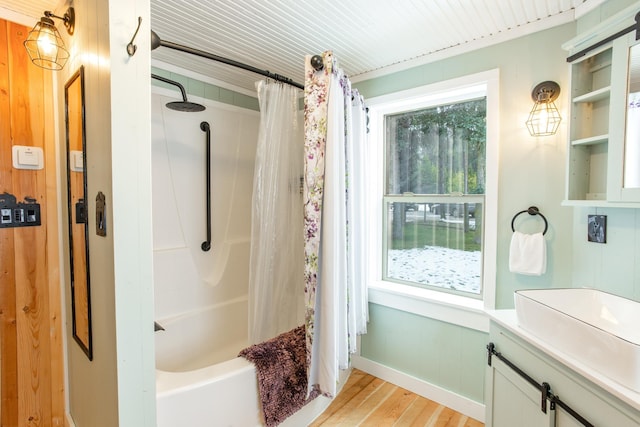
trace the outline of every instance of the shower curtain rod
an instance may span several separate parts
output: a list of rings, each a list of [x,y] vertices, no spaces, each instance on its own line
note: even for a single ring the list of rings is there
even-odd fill
[[[237,61],[226,58],[200,50],[168,41],[162,40],[152,29],[151,34],[151,50],[155,50],[157,47],[162,46],[216,61],[262,75],[272,79],[278,81],[291,85],[300,89],[304,89],[304,85],[298,83],[287,77],[254,67]]]

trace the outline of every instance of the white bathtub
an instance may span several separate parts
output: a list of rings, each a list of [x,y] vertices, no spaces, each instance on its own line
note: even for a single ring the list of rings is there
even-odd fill
[[[245,297],[172,318],[157,320],[166,330],[156,332],[156,369],[157,427],[181,427],[185,426],[216,427],[226,426],[251,427],[263,425],[258,394],[255,366],[243,358],[235,357],[247,344],[247,301]],[[281,426],[306,426],[329,405],[330,399],[319,397],[286,420]]]
[[[243,298],[168,319],[162,319],[157,322],[166,329],[156,332],[156,367],[157,427],[204,426],[257,426],[262,425],[257,390],[257,382],[254,366],[244,359],[236,357],[239,351],[247,345],[247,299]]]

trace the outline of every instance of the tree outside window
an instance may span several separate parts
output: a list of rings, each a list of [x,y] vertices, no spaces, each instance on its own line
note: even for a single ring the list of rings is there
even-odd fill
[[[385,133],[385,177],[384,218],[386,242],[386,262],[384,266],[384,278],[389,281],[443,289],[457,293],[481,295],[482,261],[483,211],[486,175],[486,97],[482,97],[410,111],[400,112],[384,116]]]

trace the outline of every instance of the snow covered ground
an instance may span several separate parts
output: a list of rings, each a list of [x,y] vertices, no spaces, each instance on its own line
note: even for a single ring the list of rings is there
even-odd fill
[[[471,252],[439,247],[427,246],[423,248],[397,250],[389,250],[387,266],[388,270],[387,277],[408,281],[478,294],[480,290],[481,258],[481,251]]]

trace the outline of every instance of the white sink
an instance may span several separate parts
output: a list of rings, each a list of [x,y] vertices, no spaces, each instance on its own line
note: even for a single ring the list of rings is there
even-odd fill
[[[515,291],[515,306],[519,326],[552,347],[582,363],[586,366],[630,389],[640,393],[640,303],[594,289],[545,289]]]

